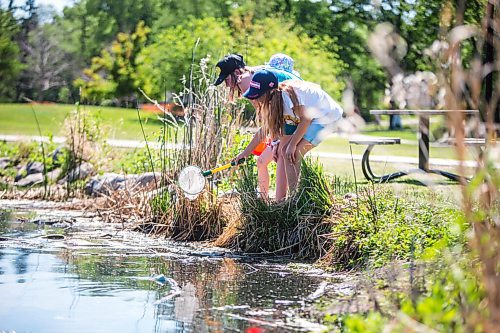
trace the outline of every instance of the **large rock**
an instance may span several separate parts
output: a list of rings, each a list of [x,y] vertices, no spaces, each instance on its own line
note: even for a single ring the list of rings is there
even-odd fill
[[[31,174],[15,182],[14,181],[14,185],[24,187],[28,187],[43,183],[44,179],[44,177],[43,173],[34,173],[36,174]],[[54,182],[60,175],[62,171],[61,169],[56,169],[49,172],[47,172],[47,181],[50,182],[50,181]]]
[[[78,166],[68,172],[68,173],[65,177],[58,181],[58,184],[63,184],[67,182],[72,182],[78,180],[85,179],[89,177],[94,173],[94,170],[93,165],[87,162],[83,162]]]
[[[42,173],[37,173],[35,174],[31,174],[19,180],[14,183],[15,186],[27,187],[42,183],[43,183],[43,181],[44,177]]]
[[[155,178],[159,186],[160,177],[159,173],[150,172],[138,175],[134,174],[129,175],[125,175],[113,173],[107,173],[101,176],[94,177],[85,185],[85,194],[93,196],[97,196],[102,194],[106,195],[113,191],[120,190],[127,188],[136,190],[141,188],[145,189],[149,189],[155,185]]]
[[[43,173],[44,167],[43,163],[41,162],[31,161],[33,162],[29,162],[24,166],[19,169],[17,174],[14,180],[16,182],[25,177],[29,175],[41,173]]]
[[[54,182],[59,178],[62,173],[62,169],[60,168],[56,169],[55,169],[47,173],[47,178],[53,182]]]
[[[126,180],[124,176],[120,174],[112,173],[107,173],[101,176],[96,176],[89,180],[85,186],[84,190],[87,195],[96,196],[102,194],[109,194],[109,192],[124,188],[125,180]]]
[[[133,178],[135,177],[130,178],[133,179],[135,184],[143,187],[148,186],[157,182],[159,186],[159,184],[161,175],[158,173],[149,172],[144,174],[136,175],[131,175],[137,177]]]
[[[0,170],[3,170],[10,166],[11,163],[11,159],[7,157],[4,157],[0,158]]]

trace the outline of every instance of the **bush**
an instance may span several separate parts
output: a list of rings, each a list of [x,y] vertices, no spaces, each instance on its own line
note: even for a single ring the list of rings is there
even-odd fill
[[[297,190],[290,198],[285,201],[276,203],[260,198],[256,191],[257,183],[257,175],[253,164],[249,163],[242,167],[236,187],[240,195],[241,218],[237,226],[228,228],[215,244],[229,247],[246,252],[269,253],[291,255],[298,258],[317,259],[324,253],[327,239],[321,235],[329,234],[329,225],[323,221],[330,213],[332,209],[332,201],[331,190],[320,164],[316,161],[305,159],[301,165],[301,176]]]
[[[334,223],[332,228],[333,242],[330,253],[323,259],[336,267],[342,269],[350,269],[364,266],[369,263],[375,267],[379,267],[393,259],[407,259],[422,255],[426,249],[432,246],[439,241],[450,243],[456,241],[451,231],[452,225],[450,219],[457,215],[458,211],[434,205],[428,200],[418,200],[416,195],[411,195],[407,198],[395,195],[394,191],[383,187],[377,188],[364,188],[356,198],[348,201],[339,218]]]

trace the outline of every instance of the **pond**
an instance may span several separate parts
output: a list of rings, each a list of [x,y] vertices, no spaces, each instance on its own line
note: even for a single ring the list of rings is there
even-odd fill
[[[190,247],[121,230],[116,226],[103,226],[92,218],[72,217],[70,212],[41,217],[37,214],[17,210],[0,211],[0,331],[34,332],[290,332],[321,331],[324,327],[301,315],[303,309],[329,281],[339,281],[339,277],[326,274],[305,264],[273,262],[271,258],[257,260],[242,256],[233,255],[220,249]]]

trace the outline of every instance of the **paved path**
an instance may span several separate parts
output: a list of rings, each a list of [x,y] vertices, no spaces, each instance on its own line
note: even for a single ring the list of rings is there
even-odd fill
[[[388,163],[405,164],[418,165],[418,158],[398,156],[384,156],[370,155],[370,161],[375,162]],[[107,139],[106,142],[109,146],[124,148],[142,148],[146,146],[145,141],[135,140],[127,140]],[[355,154],[351,156],[350,154],[326,152],[311,151],[310,155],[322,158],[340,159],[349,160],[353,159],[358,160],[362,160],[362,155]],[[48,137],[31,136],[9,135],[0,135],[0,141],[37,141],[50,142]],[[454,167],[460,165],[459,160],[432,158],[430,158],[430,164],[433,166],[447,166]],[[63,137],[53,137],[53,142],[58,143],[64,143],[66,139]],[[474,161],[464,161],[464,166],[469,167],[473,167],[478,164]],[[159,148],[160,144],[156,142],[148,142],[148,146],[154,148]],[[169,144],[167,148],[178,148],[182,146],[180,145]],[[496,168],[500,168],[500,163],[495,163]]]

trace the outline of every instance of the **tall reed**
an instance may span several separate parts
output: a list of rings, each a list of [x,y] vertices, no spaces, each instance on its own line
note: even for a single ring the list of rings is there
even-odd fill
[[[33,101],[29,100],[27,101],[30,102],[31,109],[36,123],[40,141],[40,145],[42,153],[43,169],[43,187],[44,185],[43,199],[46,199],[49,194],[48,182],[47,171],[47,164],[45,151],[42,134],[40,126],[36,112],[33,105]]]
[[[215,88],[212,84],[213,76],[207,65],[209,58],[202,59],[198,65],[194,63],[196,44],[193,48],[193,62],[188,81],[184,81],[184,90],[174,96],[174,102],[184,111],[184,116],[179,120],[165,110],[159,119],[164,123],[160,137],[160,154],[162,169],[162,177],[152,203],[153,215],[149,225],[154,227],[156,232],[163,232],[166,236],[179,240],[202,240],[216,237],[220,234],[225,223],[225,218],[222,212],[222,202],[218,197],[218,189],[214,180],[222,175],[215,176],[208,179],[208,185],[205,191],[195,199],[188,199],[176,185],[177,177],[180,171],[188,165],[195,165],[205,170],[227,162],[232,158],[228,153],[235,141],[236,133],[242,123],[243,107],[228,102],[223,90]],[[148,98],[160,107],[159,103]],[[141,228],[149,229],[147,225]]]
[[[224,246],[249,253],[256,253],[278,255],[287,255],[298,258],[317,259],[327,252],[329,239],[324,236],[330,233],[331,225],[327,218],[333,214],[336,208],[331,189],[321,166],[318,162],[306,158],[301,165],[301,176],[297,190],[286,200],[278,203],[260,198],[256,191],[257,183],[257,176],[252,165],[242,167],[237,185],[239,195],[241,218],[231,228],[227,228],[214,244]]]

